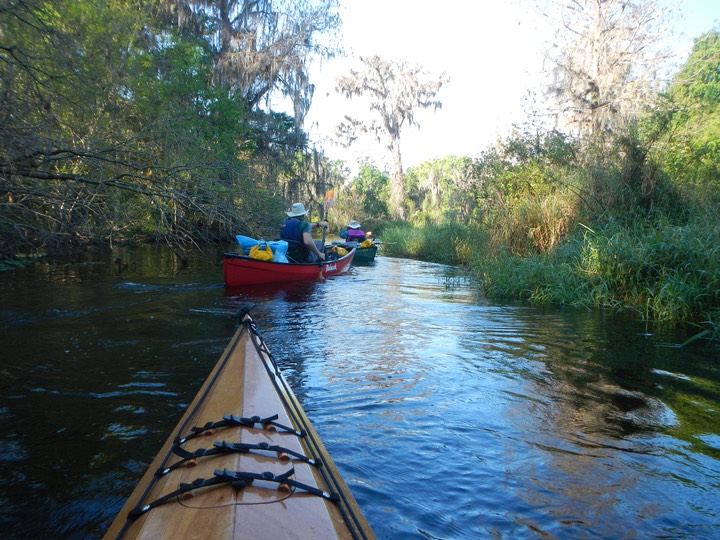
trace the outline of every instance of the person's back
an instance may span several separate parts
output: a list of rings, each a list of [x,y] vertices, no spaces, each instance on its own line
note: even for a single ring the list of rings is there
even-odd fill
[[[363,242],[366,237],[365,233],[359,229],[348,229],[347,234],[346,241],[351,242]]]
[[[361,229],[360,223],[355,220],[352,220],[347,227],[345,239],[348,242],[362,242],[366,239],[366,235]]]
[[[288,248],[287,257],[295,262],[306,262],[308,255],[308,251],[303,242],[303,233],[301,224],[306,222],[293,218],[289,218],[282,224],[280,235],[281,239],[288,242]]]
[[[300,227],[301,221],[295,218],[287,218],[282,225],[281,229],[280,234],[281,239],[290,241],[301,242],[302,240],[302,232]]]

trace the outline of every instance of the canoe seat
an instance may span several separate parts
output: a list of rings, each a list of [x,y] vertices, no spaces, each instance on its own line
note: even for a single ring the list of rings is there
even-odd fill
[[[298,263],[317,262],[313,254],[312,260],[309,260],[311,255],[307,248],[299,242],[292,240],[286,240],[288,243],[287,257],[290,263]],[[324,246],[322,240],[314,240],[315,244],[320,252],[324,252]]]
[[[305,257],[306,251],[302,245],[298,242],[293,240],[286,240],[288,243],[288,249],[286,255],[290,263],[300,263],[305,262]]]

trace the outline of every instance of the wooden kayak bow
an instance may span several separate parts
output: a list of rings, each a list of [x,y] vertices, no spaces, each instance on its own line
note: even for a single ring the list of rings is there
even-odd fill
[[[349,489],[299,402],[285,380],[249,314],[254,304],[248,304],[239,312],[240,325],[221,357],[173,432],[107,531],[105,539],[145,538],[174,540],[178,538],[246,539],[374,539],[374,535]]]

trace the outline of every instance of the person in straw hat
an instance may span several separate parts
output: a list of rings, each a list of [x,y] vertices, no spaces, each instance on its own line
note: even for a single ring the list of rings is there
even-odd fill
[[[312,232],[315,228],[320,227],[327,229],[328,225],[327,221],[309,223],[306,219],[307,211],[302,203],[294,203],[289,212],[286,212],[288,219],[283,223],[280,235],[281,239],[287,241],[289,245],[288,250],[288,257],[298,262],[317,262],[325,260],[325,255],[322,250],[322,246],[318,247],[312,237]]]

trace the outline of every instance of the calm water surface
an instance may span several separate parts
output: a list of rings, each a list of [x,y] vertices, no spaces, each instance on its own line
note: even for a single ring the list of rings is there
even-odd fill
[[[683,349],[673,346],[683,339],[632,319],[583,312],[492,303],[477,295],[473,286],[448,267],[386,257],[325,282],[254,290],[224,290],[220,255],[195,256],[184,269],[165,251],[145,249],[120,254],[127,267],[111,262],[117,255],[89,264],[39,262],[28,268],[0,274],[1,361],[0,366],[0,536],[4,538],[96,538],[101,536],[195,394],[233,334],[236,308],[250,299],[258,304],[253,317],[379,538],[720,538],[720,348],[699,342]]]

